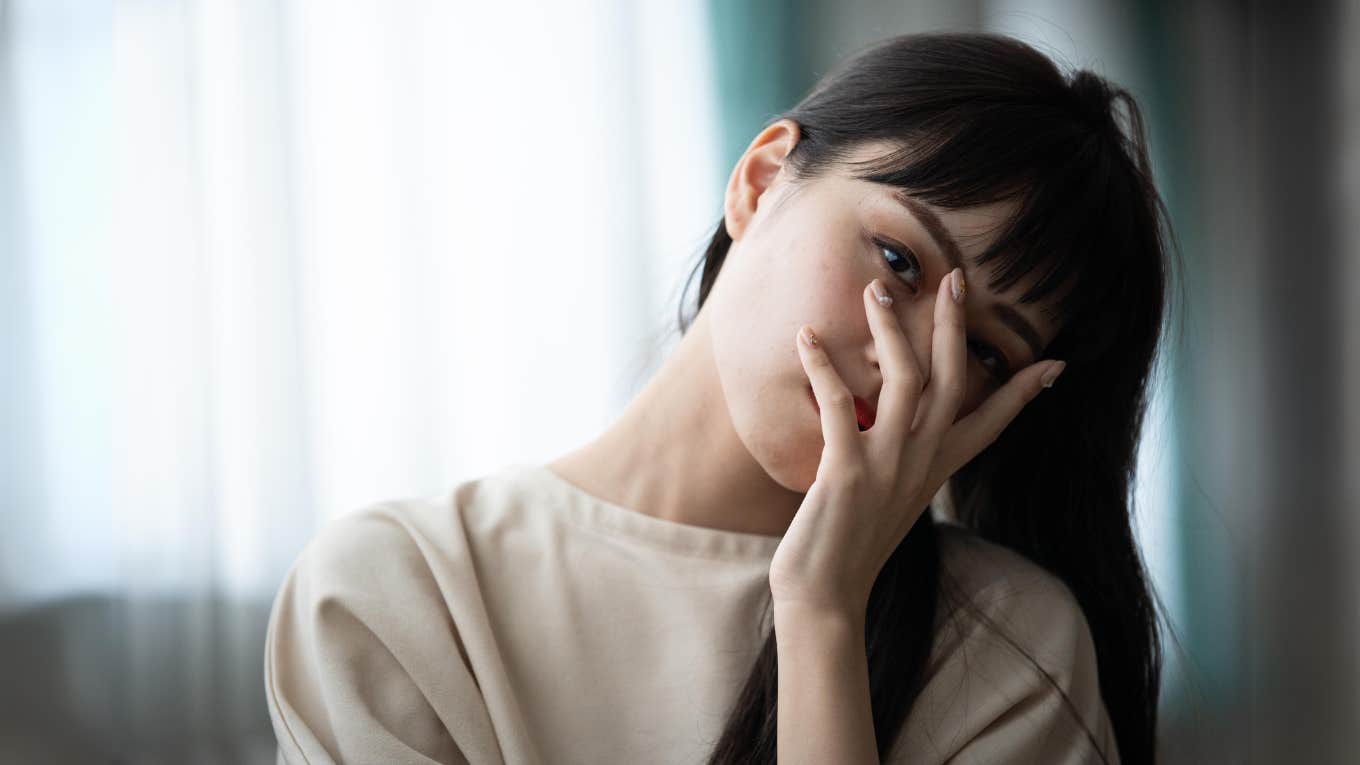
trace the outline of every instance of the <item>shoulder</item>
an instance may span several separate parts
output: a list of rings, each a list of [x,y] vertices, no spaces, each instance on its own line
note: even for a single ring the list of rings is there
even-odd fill
[[[284,640],[305,636],[304,644],[317,645],[319,640],[359,647],[375,641],[389,645],[402,642],[419,651],[437,634],[447,607],[441,576],[440,554],[422,529],[420,517],[432,511],[427,500],[391,500],[366,506],[328,521],[299,552],[275,596],[270,618],[270,637]]]
[[[939,523],[938,527],[941,567],[945,590],[941,604],[946,616],[956,607],[973,605],[989,614],[1000,616],[1034,615],[1033,623],[1046,625],[1043,634],[1051,638],[1059,629],[1074,635],[1087,627],[1082,609],[1071,589],[1058,577],[1017,551],[979,536],[976,532],[954,523]]]
[[[1097,746],[1109,762],[1117,762],[1114,739],[1100,692],[1094,643],[1083,611],[1073,592],[1061,579],[1016,551],[983,538],[960,525],[938,523],[942,581],[935,640],[923,688],[902,735],[904,745],[918,761],[1007,762],[1102,762]]]
[[[1008,665],[1029,665],[1036,685],[1048,684],[1036,672],[1043,669],[1066,691],[1095,679],[1096,658],[1091,634],[1083,609],[1070,588],[1061,579],[1017,551],[978,536],[975,532],[955,524],[940,524],[942,595],[938,612],[937,658],[942,659],[966,646],[967,650],[985,653]],[[1094,685],[1079,690],[1096,690]]]
[[[402,607],[405,599],[416,598],[441,605],[470,604],[477,594],[477,570],[488,557],[505,551],[507,545],[526,544],[524,536],[540,531],[546,513],[534,512],[539,480],[534,472],[516,464],[497,471],[461,480],[443,492],[389,499],[364,505],[326,522],[298,553],[285,583],[314,603],[334,595],[377,606]]]
[[[409,588],[414,575],[427,574],[429,566],[417,516],[430,511],[428,500],[406,499],[375,503],[328,521],[304,547],[295,560],[293,574],[315,591],[314,596],[365,591],[381,592],[395,588]]]
[[[367,506],[327,522],[297,556],[274,600],[266,633],[264,678],[268,705],[283,762],[468,762],[461,753],[486,753],[494,741],[487,713],[469,669],[463,642],[449,615],[436,554],[426,532],[442,509],[430,499],[393,500]],[[457,707],[462,725],[451,728],[446,718],[450,704]]]

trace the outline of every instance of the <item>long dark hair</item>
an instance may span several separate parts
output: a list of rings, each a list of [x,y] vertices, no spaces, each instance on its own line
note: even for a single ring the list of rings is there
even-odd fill
[[[768,121],[788,118],[800,125],[800,138],[785,161],[796,179],[812,178],[847,158],[848,151],[864,141],[886,140],[897,150],[859,167],[853,177],[906,190],[936,205],[953,210],[1013,198],[1019,210],[977,262],[989,265],[990,287],[1004,292],[1028,273],[1040,277],[1020,298],[1025,303],[1052,298],[1063,326],[1044,355],[1069,362],[1060,384],[1031,402],[995,441],[951,478],[948,489],[957,521],[982,537],[1018,551],[1061,579],[1074,592],[1089,625],[1097,653],[1100,688],[1124,763],[1153,762],[1162,649],[1154,600],[1133,534],[1131,490],[1149,380],[1163,328],[1170,218],[1152,180],[1142,115],[1129,93],[1087,70],[1065,75],[1045,56],[1016,39],[978,32],[901,35],[873,45],[833,68],[793,109]],[[878,754],[886,759],[921,689],[937,623],[951,591],[941,566],[936,523],[926,511],[883,566],[868,602],[865,638]],[[710,765],[775,762],[778,657],[772,628],[709,759]],[[732,242],[721,220],[683,292],[678,326],[683,335],[706,300]],[[700,265],[703,271],[694,315],[684,316],[683,297]],[[1122,125],[1116,104],[1126,107]]]

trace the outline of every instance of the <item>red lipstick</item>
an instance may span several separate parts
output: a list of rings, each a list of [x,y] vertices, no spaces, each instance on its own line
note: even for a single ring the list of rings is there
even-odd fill
[[[858,425],[862,431],[872,427],[876,417],[876,409],[859,396],[854,396],[854,403]],[[808,387],[808,393],[816,410],[820,415],[820,408],[817,403],[814,391]]]
[[[874,423],[876,415],[875,409],[863,399],[855,395],[854,400],[857,419],[861,428],[866,430],[872,427]]]

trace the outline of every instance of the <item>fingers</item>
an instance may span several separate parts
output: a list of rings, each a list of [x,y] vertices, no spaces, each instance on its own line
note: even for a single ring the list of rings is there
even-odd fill
[[[1060,373],[1066,363],[1061,361],[1043,360],[1032,364],[1015,374],[976,409],[953,425],[948,437],[938,450],[937,463],[943,467],[946,476],[951,475],[997,439],[1025,406],[1044,390],[1041,379],[1048,370],[1057,369]]]
[[[915,433],[926,448],[933,453],[944,433],[954,421],[966,392],[966,365],[967,355],[963,301],[966,290],[961,269],[956,269],[943,278],[937,288],[931,354],[931,370]]]
[[[863,292],[870,330],[873,337],[883,380],[876,407],[876,414],[871,434],[889,443],[900,444],[904,439],[916,414],[923,384],[923,376],[897,314],[891,306],[891,298],[883,288],[887,304],[880,303],[873,288],[882,284],[876,278]]]
[[[859,434],[853,399],[853,395],[835,370],[830,358],[821,342],[809,327],[805,326],[800,328],[796,342],[804,369],[812,385],[820,413],[823,437],[828,448],[842,450],[848,447]]]

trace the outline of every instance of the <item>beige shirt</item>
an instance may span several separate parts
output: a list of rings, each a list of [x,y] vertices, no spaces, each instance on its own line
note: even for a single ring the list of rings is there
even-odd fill
[[[762,644],[769,564],[780,538],[684,525],[642,514],[591,496],[542,465],[516,464],[456,486],[446,494],[381,503],[333,520],[300,553],[274,601],[267,633],[264,680],[281,763],[468,763],[472,765],[560,763],[704,763]],[[975,619],[941,619],[925,686],[890,756],[891,763],[1085,763],[1102,761],[1059,692],[1023,657]],[[1065,584],[1018,554],[949,523],[940,524],[941,559],[981,608],[1035,658],[1065,692],[1112,764],[1119,760],[1099,691],[1093,645],[1083,613]]]

